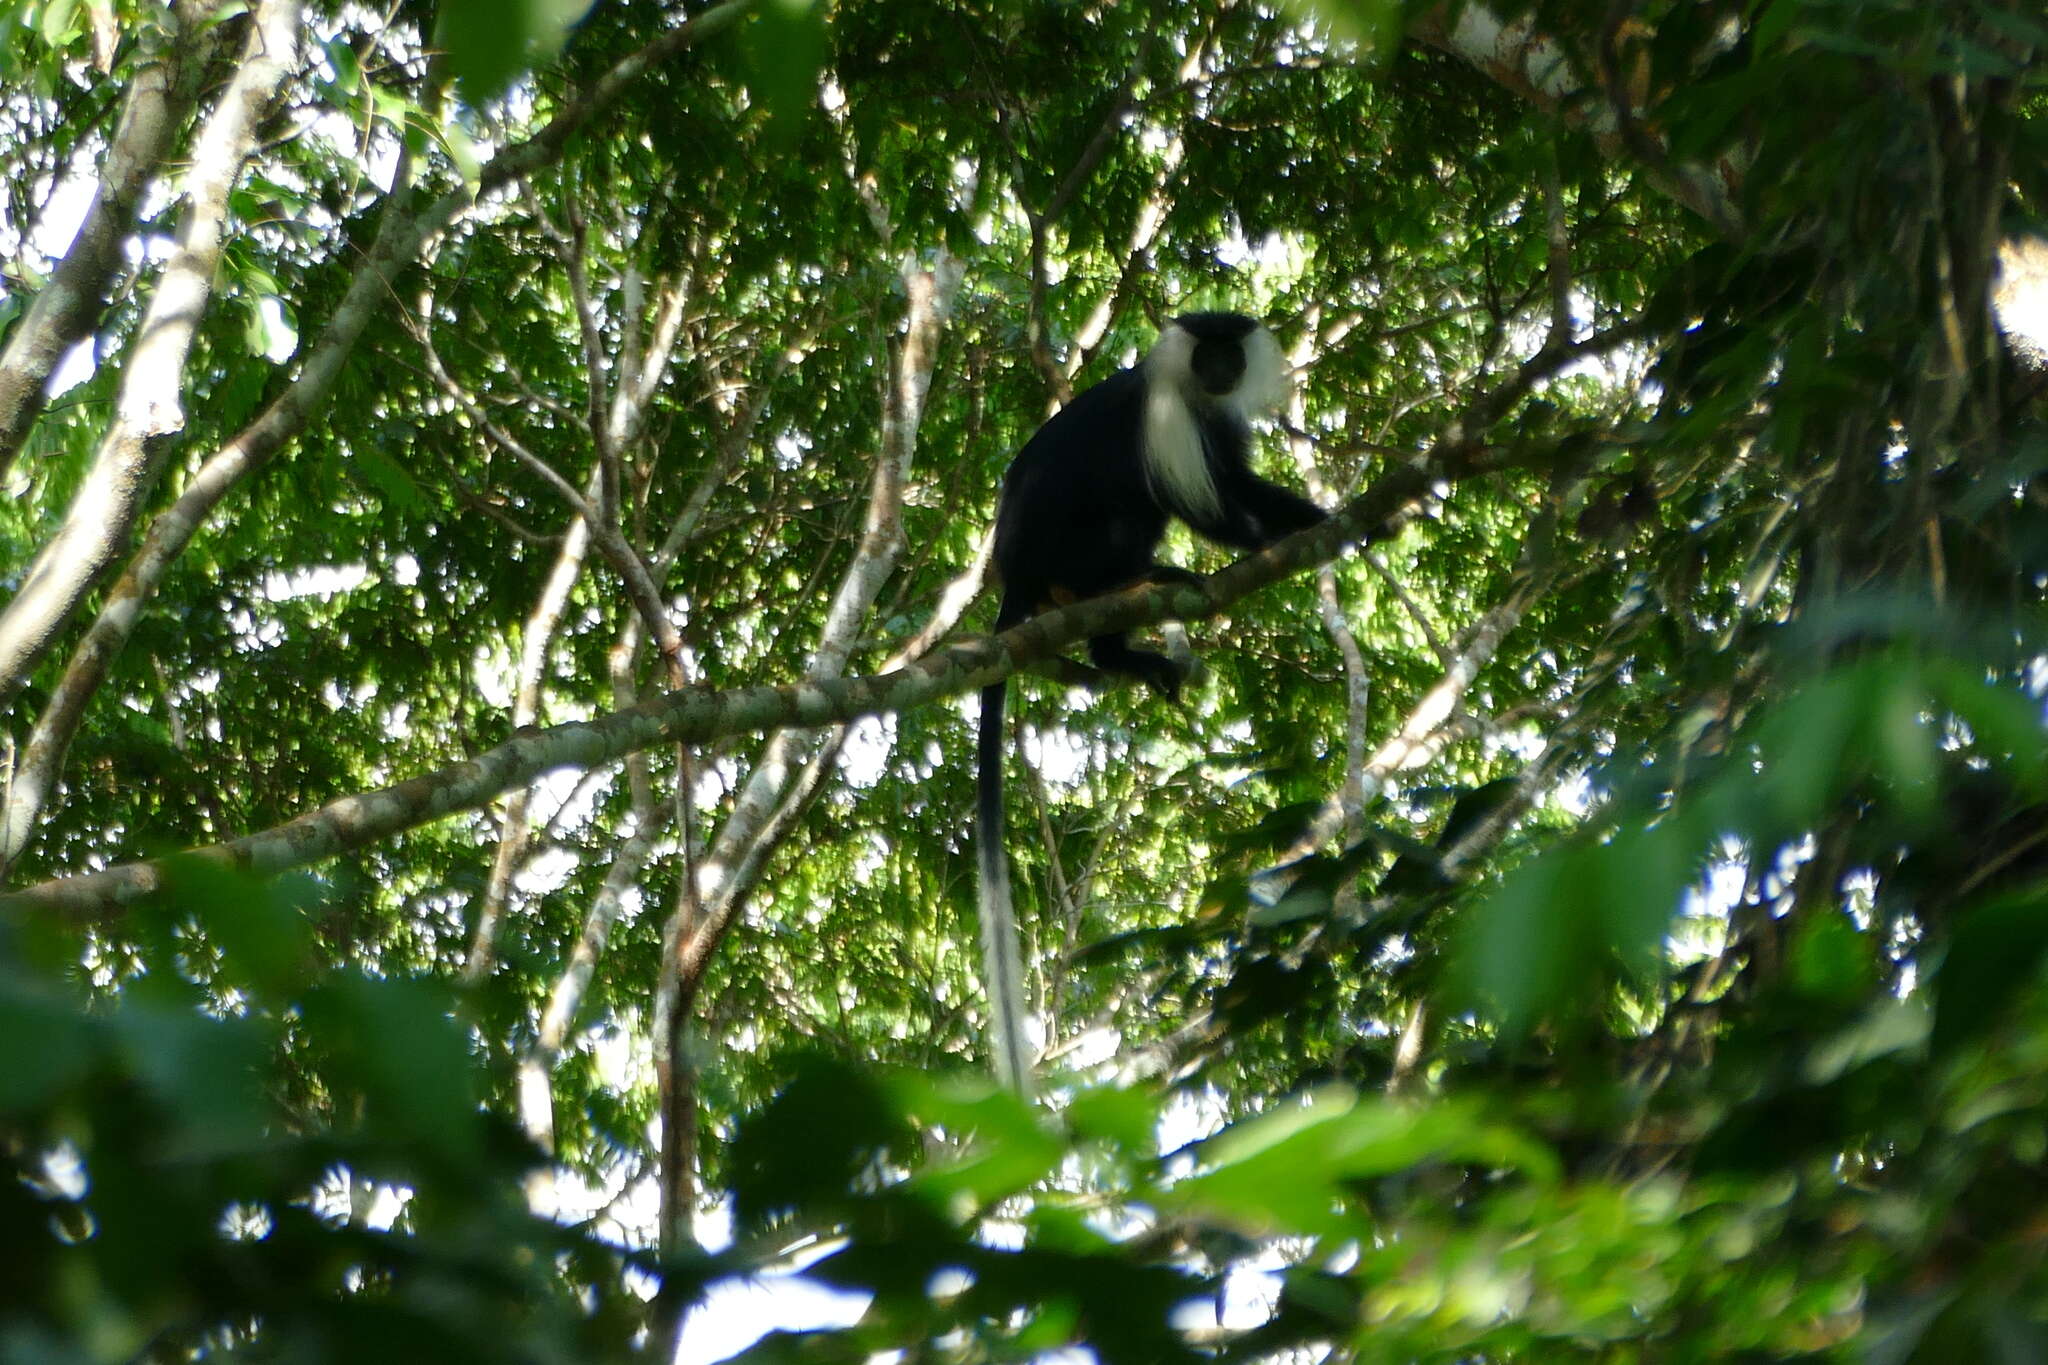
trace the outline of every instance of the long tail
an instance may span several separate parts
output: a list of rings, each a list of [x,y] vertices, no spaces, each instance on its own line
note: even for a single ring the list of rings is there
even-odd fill
[[[981,689],[977,758],[978,797],[976,831],[979,866],[979,915],[984,981],[991,1024],[990,1046],[996,1075],[1007,1087],[1027,1096],[1031,1091],[1032,1057],[1024,1029],[1026,1009],[1020,947],[1004,844],[1003,761],[1003,712],[1007,682],[999,681]]]

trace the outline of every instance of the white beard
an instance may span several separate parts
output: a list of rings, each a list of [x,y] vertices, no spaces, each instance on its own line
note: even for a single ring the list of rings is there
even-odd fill
[[[1147,395],[1144,415],[1143,452],[1146,475],[1156,495],[1170,508],[1210,519],[1221,513],[1221,503],[1188,393],[1194,338],[1177,326],[1169,327],[1144,362]]]
[[[1177,325],[1170,325],[1144,361],[1147,395],[1143,423],[1143,458],[1147,478],[1155,493],[1168,507],[1207,521],[1221,516],[1221,500],[1194,409],[1195,403],[1214,403],[1248,422],[1276,409],[1285,396],[1286,365],[1276,341],[1264,327],[1257,327],[1244,338],[1245,370],[1232,392],[1213,398],[1197,394],[1190,370],[1195,338]]]

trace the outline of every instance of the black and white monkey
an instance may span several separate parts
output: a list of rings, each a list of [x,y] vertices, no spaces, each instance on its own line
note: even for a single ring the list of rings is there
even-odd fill
[[[1142,362],[1081,393],[1044,424],[1018,454],[1005,479],[998,515],[993,557],[1004,592],[996,629],[1002,631],[1045,609],[1142,582],[1199,581],[1190,571],[1155,561],[1170,516],[1224,546],[1253,551],[1327,516],[1315,503],[1258,477],[1250,468],[1250,420],[1274,412],[1286,395],[1287,366],[1272,335],[1253,318],[1226,312],[1196,312],[1175,317]],[[999,682],[982,689],[979,721],[977,834],[980,878],[980,927],[996,1074],[1013,1090],[1028,1091],[1033,1061],[1023,1028],[1025,1010],[1021,958],[1002,836],[1002,722],[1006,686]],[[1171,698],[1177,695],[1183,671],[1164,654],[1133,648],[1123,632],[1091,638],[1089,656],[1098,668],[1136,677]]]

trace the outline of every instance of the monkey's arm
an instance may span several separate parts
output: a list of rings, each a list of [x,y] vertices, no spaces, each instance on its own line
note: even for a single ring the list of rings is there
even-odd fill
[[[1224,545],[1245,550],[1258,550],[1293,532],[1322,522],[1329,514],[1308,499],[1246,471],[1231,478],[1221,487],[1223,511],[1217,517],[1193,524],[1199,533]]]

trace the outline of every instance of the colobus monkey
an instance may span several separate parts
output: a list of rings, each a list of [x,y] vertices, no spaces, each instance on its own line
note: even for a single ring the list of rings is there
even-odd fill
[[[1236,313],[1198,312],[1175,317],[1144,360],[1080,394],[1044,424],[1019,453],[1006,476],[999,507],[993,556],[1004,591],[996,629],[1005,630],[1039,611],[1141,582],[1198,581],[1197,575],[1153,559],[1171,515],[1223,545],[1253,551],[1327,516],[1315,503],[1258,477],[1249,467],[1250,419],[1272,412],[1286,395],[1286,367],[1276,341],[1256,320]],[[1002,719],[1006,685],[998,681],[981,692],[978,744],[978,810],[981,936],[996,1072],[1011,1089],[1028,1091],[1032,1063],[1022,1028],[1025,1010],[1021,959],[1002,837]],[[1091,638],[1088,653],[1098,668],[1134,676],[1171,698],[1177,695],[1183,672],[1163,654],[1132,648],[1123,632]]]

